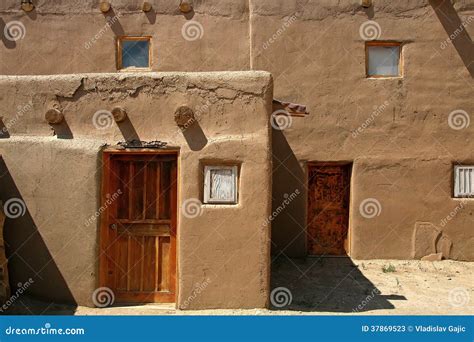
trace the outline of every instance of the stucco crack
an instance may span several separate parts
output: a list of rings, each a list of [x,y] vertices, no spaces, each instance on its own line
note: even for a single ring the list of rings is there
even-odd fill
[[[66,93],[56,90],[55,95],[58,102],[60,103],[63,101],[69,101],[67,100],[77,101],[88,93],[85,89],[84,86],[84,78],[81,78],[79,82],[79,83],[75,89]]]

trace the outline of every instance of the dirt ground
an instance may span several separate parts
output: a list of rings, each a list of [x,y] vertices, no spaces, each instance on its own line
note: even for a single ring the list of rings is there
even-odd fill
[[[149,304],[137,306],[118,306],[105,308],[71,307],[41,302],[25,297],[19,298],[9,310],[7,314],[121,315],[301,315],[340,314],[401,315],[474,315],[474,262],[441,261],[433,262],[412,260],[408,261],[392,260],[370,260],[358,261],[347,258],[323,258],[285,259],[279,258],[272,262],[272,289],[277,289],[272,297],[272,309],[230,310],[175,310],[174,305],[168,304]]]

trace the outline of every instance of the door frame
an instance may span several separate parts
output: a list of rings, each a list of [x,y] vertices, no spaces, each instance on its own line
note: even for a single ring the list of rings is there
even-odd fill
[[[100,216],[99,231],[99,250],[98,281],[99,287],[107,287],[107,260],[105,251],[106,247],[107,239],[109,207],[105,206],[106,200],[106,195],[109,184],[107,169],[110,169],[111,160],[111,156],[119,154],[128,155],[174,155],[176,158],[176,198],[173,202],[172,215],[172,221],[174,221],[176,238],[175,236],[175,278],[174,282],[175,296],[174,306],[177,308],[179,291],[179,251],[179,213],[180,193],[180,150],[175,148],[165,149],[122,149],[114,147],[109,147],[101,151],[101,159],[102,163],[100,193],[100,202],[99,208],[106,207]]]
[[[323,256],[317,255],[312,255],[308,253],[308,236],[307,232],[308,226],[308,222],[309,214],[308,216],[309,190],[309,169],[313,167],[322,166],[344,166],[348,167],[349,179],[349,196],[348,219],[347,244],[347,255],[350,257],[352,249],[352,221],[351,216],[353,204],[353,197],[352,193],[353,185],[353,179],[352,175],[353,171],[353,161],[347,160],[342,161],[307,161],[305,169],[306,175],[306,190],[305,213],[305,252],[308,257],[321,257]],[[323,257],[346,257],[346,256],[332,256],[328,255]]]

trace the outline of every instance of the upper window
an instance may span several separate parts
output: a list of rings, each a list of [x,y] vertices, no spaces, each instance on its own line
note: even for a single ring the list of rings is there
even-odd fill
[[[238,166],[204,166],[204,203],[222,203],[233,204],[237,203],[237,178]]]
[[[402,75],[401,66],[401,44],[396,42],[366,42],[366,71],[368,77],[398,77]]]
[[[118,69],[122,70],[127,69],[135,70],[138,69],[149,69],[151,66],[151,55],[150,57],[151,51],[150,45],[151,43],[151,37],[120,37],[118,40]]]
[[[463,166],[455,165],[454,168],[454,197],[460,198],[465,197],[474,197],[474,166]]]

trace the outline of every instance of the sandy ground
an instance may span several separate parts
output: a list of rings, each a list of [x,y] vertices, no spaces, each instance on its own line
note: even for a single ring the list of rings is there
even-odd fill
[[[19,298],[7,313],[11,314],[115,315],[307,315],[336,314],[379,315],[474,315],[474,262],[441,261],[435,262],[419,261],[381,260],[357,261],[346,258],[279,259],[272,262],[272,289],[277,289],[272,297],[273,304],[270,310],[264,309],[240,310],[177,310],[171,304],[149,304],[137,306],[120,306],[104,308],[70,307],[41,302],[25,297]]]

